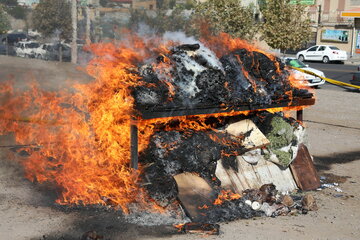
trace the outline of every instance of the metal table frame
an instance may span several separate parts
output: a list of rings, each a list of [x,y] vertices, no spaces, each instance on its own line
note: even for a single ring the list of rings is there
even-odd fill
[[[235,112],[239,112],[239,116],[243,111],[259,111],[273,108],[286,107],[305,106],[314,105],[315,100],[312,96],[307,98],[294,98],[291,102],[285,101],[270,105],[265,107],[254,105],[242,105],[226,107],[212,106],[205,106],[200,108],[188,109],[183,108],[171,109],[166,109],[159,111],[153,111],[145,109],[138,109],[141,113],[141,119],[145,120],[150,119],[166,117],[189,116],[217,113]],[[138,169],[138,129],[137,122],[134,118],[130,125],[131,143],[131,156],[130,167],[134,169]],[[303,121],[303,110],[297,110],[296,116],[298,121]]]

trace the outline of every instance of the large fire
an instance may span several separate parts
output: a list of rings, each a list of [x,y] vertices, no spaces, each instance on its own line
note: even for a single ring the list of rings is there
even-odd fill
[[[68,89],[60,92],[53,92],[45,91],[35,84],[31,84],[29,90],[24,92],[13,87],[10,83],[0,86],[1,99],[0,112],[0,134],[14,132],[18,144],[32,144],[31,148],[26,150],[31,154],[23,162],[27,179],[41,183],[48,182],[55,183],[61,191],[56,203],[63,204],[96,204],[117,206],[127,212],[129,204],[135,202],[145,208],[158,209],[146,195],[145,191],[138,185],[140,171],[129,168],[130,156],[130,127],[131,121],[137,121],[139,129],[139,151],[144,150],[155,130],[155,126],[160,123],[165,124],[175,118],[160,118],[148,120],[135,119],[134,99],[129,88],[140,85],[139,76],[135,73],[139,63],[162,55],[165,60],[152,66],[162,72],[164,76],[163,82],[168,86],[170,94],[174,92],[174,87],[166,78],[171,78],[171,74],[167,71],[166,55],[171,47],[178,43],[170,41],[166,42],[159,38],[144,39],[138,36],[129,34],[127,40],[118,44],[112,43],[93,44],[89,47],[94,55],[86,70],[95,80],[88,84],[75,84]],[[232,38],[227,33],[202,39],[202,43],[220,56],[240,48],[244,48],[250,51],[259,50],[242,40]],[[188,117],[176,117],[179,129],[190,129],[198,131],[212,129],[212,125],[205,122],[208,115]],[[210,115],[215,117],[237,115],[239,111]],[[275,59],[271,54],[261,51],[271,59]],[[283,111],[284,107],[270,110],[273,111]]]

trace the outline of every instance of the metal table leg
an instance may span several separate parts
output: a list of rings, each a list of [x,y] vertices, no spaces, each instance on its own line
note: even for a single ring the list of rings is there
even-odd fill
[[[130,130],[131,136],[131,158],[130,167],[134,169],[138,169],[138,128],[136,123],[131,123]]]
[[[303,110],[299,110],[296,112],[297,118],[298,121],[303,121]]]

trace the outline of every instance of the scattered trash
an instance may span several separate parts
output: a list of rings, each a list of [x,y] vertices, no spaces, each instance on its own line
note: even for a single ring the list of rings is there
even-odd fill
[[[188,223],[176,225],[173,226],[178,229],[178,232],[183,233],[203,234],[204,235],[219,235],[219,231],[220,227],[218,224],[196,223],[195,223],[191,222],[193,223]]]
[[[288,195],[285,195],[282,200],[282,204],[283,204],[288,207],[290,207],[294,205],[294,201],[292,197]]]
[[[337,192],[343,192],[343,190],[338,187],[336,187],[340,185],[337,183],[323,183],[325,184],[321,184],[320,188],[316,189],[319,191],[320,191],[327,188],[332,189],[333,189]]]
[[[261,204],[259,202],[255,201],[251,204],[252,209],[255,210],[259,210],[261,208]]]
[[[306,194],[303,198],[301,202],[302,204],[302,206],[305,210],[316,211],[318,210],[318,205],[317,207],[316,201],[313,195],[309,194]]]

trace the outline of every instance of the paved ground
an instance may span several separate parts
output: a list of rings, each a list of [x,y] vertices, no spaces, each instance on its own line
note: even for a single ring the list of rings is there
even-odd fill
[[[342,181],[339,186],[344,192],[339,193],[329,189],[314,193],[320,208],[317,212],[310,212],[308,215],[240,220],[221,225],[221,236],[210,236],[206,239],[337,239],[359,239],[360,233],[360,123],[360,109],[357,105],[360,101],[360,93],[323,88],[317,91],[317,104],[303,113],[308,132],[308,145],[321,175],[332,174]],[[55,196],[52,190],[31,183],[23,178],[23,172],[16,161],[21,157],[13,158],[14,152],[9,148],[3,147],[14,143],[11,136],[0,136],[0,239],[18,240],[33,239],[77,239],[86,231],[95,230],[107,239],[201,239],[205,237],[190,235],[172,235],[172,231],[163,226],[159,227],[149,227],[126,223],[124,217],[120,214],[92,209],[78,209],[68,210],[57,207],[53,204]],[[75,67],[70,64],[59,64],[40,61],[0,57],[0,80],[2,81],[10,77],[20,86],[22,81],[30,76],[47,88],[54,89],[61,87],[64,80],[68,79],[84,81],[90,80],[86,76],[78,72]]]

